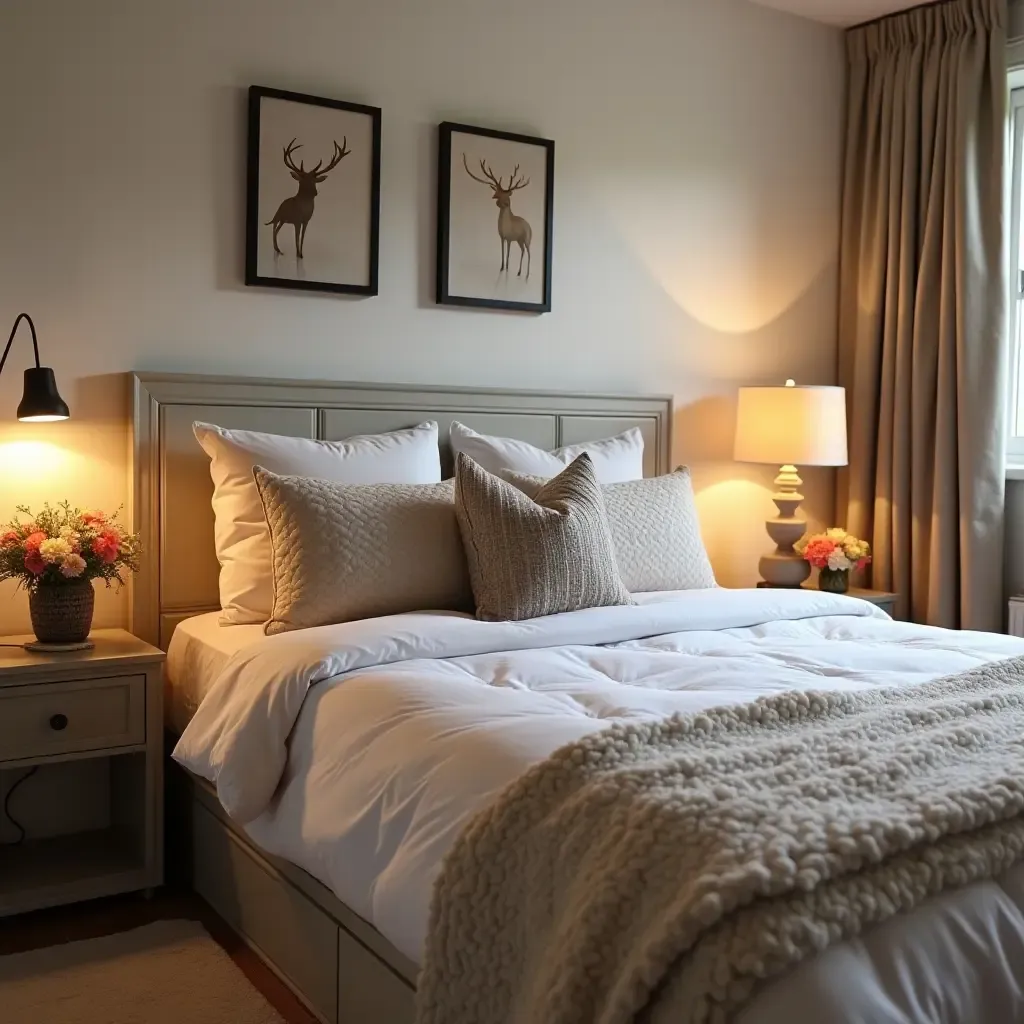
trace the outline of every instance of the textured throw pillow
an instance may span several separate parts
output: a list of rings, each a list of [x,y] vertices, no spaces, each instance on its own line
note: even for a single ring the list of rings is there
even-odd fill
[[[463,453],[456,462],[455,507],[465,549],[478,618],[486,620],[518,620],[592,607],[633,603],[620,579],[602,497],[589,455],[583,454],[555,478],[545,483],[531,499],[516,487],[485,470]]]
[[[263,623],[269,618],[273,599],[270,539],[262,506],[253,477],[253,466],[260,465],[274,473],[306,476],[352,484],[391,483],[415,484],[440,482],[441,475],[436,423],[424,423],[413,428],[331,442],[234,429],[198,422],[192,425],[197,440],[211,460],[210,470],[214,485],[215,549],[221,568],[219,580],[222,624]]]
[[[526,442],[510,438],[480,434],[458,421],[453,421],[450,427],[450,441],[453,452],[466,454],[485,469],[493,473],[507,471],[549,477],[556,475],[581,454],[586,453],[590,456],[597,479],[603,484],[642,478],[644,443],[639,428],[632,428],[614,437],[546,451]]]
[[[690,474],[688,468],[682,467],[672,474],[604,486],[602,492],[619,570],[624,586],[633,593],[713,588],[718,585],[702,539]],[[531,497],[545,485],[545,478],[505,472],[501,475]]]
[[[454,481],[428,485],[344,485],[314,478],[276,475],[256,466],[254,477],[266,514],[273,551],[274,600],[272,614],[264,629],[267,634],[416,610],[472,610],[473,599],[453,501]]]

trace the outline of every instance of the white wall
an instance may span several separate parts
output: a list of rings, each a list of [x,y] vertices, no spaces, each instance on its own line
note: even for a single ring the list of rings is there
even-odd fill
[[[127,395],[122,373],[136,369],[457,384],[673,392],[677,397],[676,457],[694,463],[707,540],[723,583],[750,583],[755,577],[772,472],[730,464],[732,397],[737,384],[796,377],[809,383],[833,380],[843,61],[840,33],[736,0],[521,0],[514,4],[477,0],[247,0],[7,0],[0,14],[4,59],[0,64],[0,232],[0,324],[25,308],[37,319],[44,361],[53,365],[74,418],[66,424],[32,427],[13,420],[29,345],[22,338],[0,383],[0,516],[43,498],[110,507],[127,498]],[[380,296],[362,301],[242,286],[246,86],[253,83],[376,104],[384,108]],[[541,317],[444,309],[432,303],[435,124],[446,118],[556,139],[553,313]],[[808,510],[823,519],[831,515],[831,473],[808,473]],[[24,598],[0,587],[0,632],[28,626]],[[99,623],[124,621],[124,599],[101,597]]]

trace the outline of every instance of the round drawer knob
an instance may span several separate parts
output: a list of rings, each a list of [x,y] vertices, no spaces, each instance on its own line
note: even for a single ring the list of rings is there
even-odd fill
[[[68,726],[68,719],[66,715],[62,714],[54,714],[49,721],[50,727],[55,731],[62,731]]]

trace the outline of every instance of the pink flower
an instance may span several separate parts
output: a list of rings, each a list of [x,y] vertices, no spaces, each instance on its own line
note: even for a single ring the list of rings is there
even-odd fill
[[[38,548],[34,548],[25,556],[24,563],[26,570],[37,576],[41,574],[46,568],[46,564],[39,553]]]
[[[46,534],[40,531],[36,531],[27,536],[24,541],[25,546],[27,550],[37,552],[44,541],[48,539]]]
[[[80,554],[72,553],[65,556],[61,566],[61,570],[62,575],[68,578],[75,578],[80,576],[86,567],[86,561]]]
[[[95,539],[92,544],[92,552],[106,564],[113,563],[118,557],[120,545],[118,536],[111,531],[106,530]]]

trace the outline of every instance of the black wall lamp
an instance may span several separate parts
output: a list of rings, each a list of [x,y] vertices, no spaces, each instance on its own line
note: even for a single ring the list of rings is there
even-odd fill
[[[0,361],[1,375],[19,326],[23,319],[28,323],[31,333],[36,367],[24,370],[24,388],[23,397],[17,409],[17,418],[24,422],[49,422],[69,419],[70,413],[68,407],[58,392],[53,369],[41,366],[35,327],[31,317],[25,313],[20,313],[15,321],[8,341]]]

